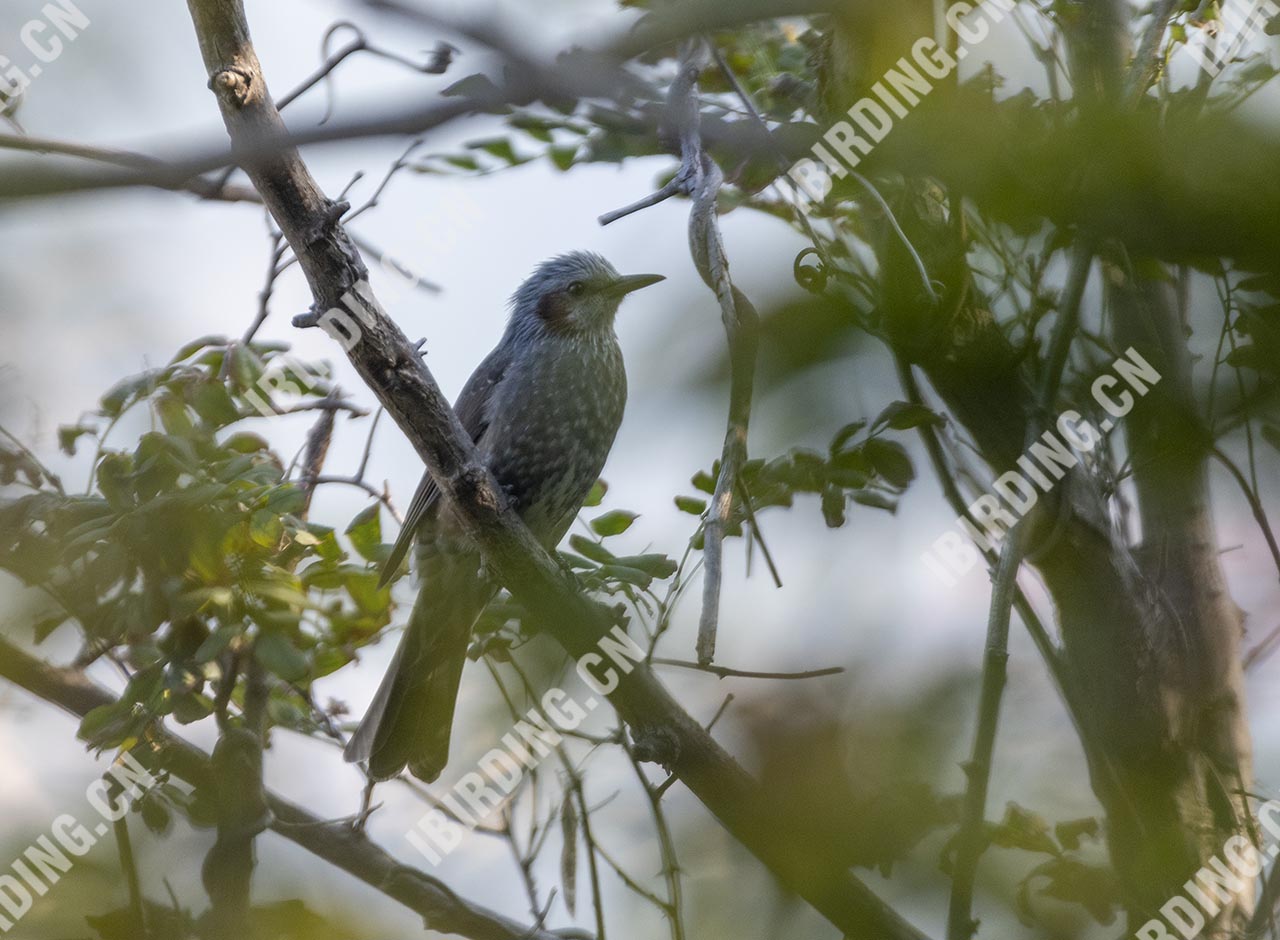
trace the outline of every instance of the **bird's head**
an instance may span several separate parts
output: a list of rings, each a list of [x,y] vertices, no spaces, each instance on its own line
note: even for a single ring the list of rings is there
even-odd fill
[[[610,332],[619,306],[627,294],[665,279],[659,275],[620,275],[610,263],[598,254],[586,252],[570,252],[543,262],[513,295],[512,326],[522,331],[568,335]]]

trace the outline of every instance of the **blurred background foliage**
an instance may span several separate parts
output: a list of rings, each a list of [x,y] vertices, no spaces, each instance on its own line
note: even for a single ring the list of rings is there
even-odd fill
[[[951,521],[943,505],[908,538],[898,512],[938,471],[916,435],[936,435],[963,490],[981,493],[997,460],[942,392],[900,386],[897,360],[928,361],[931,346],[988,365],[974,386],[1015,373],[1033,386],[1043,380],[1073,254],[1084,241],[1098,253],[1060,399],[1095,413],[1088,387],[1119,353],[1112,331],[1123,311],[1105,286],[1140,279],[1177,287],[1195,363],[1189,384],[1200,422],[1169,430],[1177,448],[1219,452],[1213,492],[1217,505],[1249,498],[1220,529],[1220,549],[1244,546],[1231,584],[1251,626],[1270,631],[1277,598],[1271,555],[1254,517],[1274,509],[1280,459],[1280,194],[1273,27],[1210,83],[1179,47],[1207,41],[1213,11],[1176,2],[1151,93],[1129,102],[1092,91],[1078,36],[1101,3],[1023,0],[998,38],[900,121],[859,167],[876,191],[849,176],[800,216],[778,176],[919,37],[941,33],[931,3],[844,5],[818,15],[781,2],[744,17],[725,3],[689,3],[688,21],[716,53],[699,78],[702,137],[727,178],[719,203],[727,232],[744,213],[795,229],[787,241],[760,240],[795,282],[761,306],[759,390],[774,419],[754,437],[727,532],[742,543],[744,570],[786,583],[787,617],[750,624],[751,663],[772,670],[769,653],[805,642],[785,663],[810,670],[827,651],[797,621],[828,625],[823,609],[838,592],[866,602],[883,590],[892,616],[917,582],[876,572],[875,554],[904,537],[906,565]],[[6,432],[0,440],[0,566],[6,573],[5,636],[89,673],[120,696],[79,723],[80,746],[110,754],[175,725],[206,747],[251,717],[255,682],[264,685],[268,764],[292,734],[321,744],[301,771],[282,758],[267,783],[283,792],[331,769],[368,688],[332,684],[404,618],[412,588],[377,588],[397,503],[368,467],[378,421],[368,393],[337,388],[341,363],[300,366],[284,342],[207,336],[184,345],[167,365],[124,378],[46,446]],[[659,542],[633,523],[656,510],[601,482],[560,556],[592,593],[608,599],[687,699],[812,838],[830,843],[912,922],[939,938],[954,869],[976,695],[981,615],[965,622],[966,644],[928,647],[929,629],[909,634],[917,671],[897,677],[870,648],[839,648],[844,673],[794,681],[686,675],[697,603],[679,604],[698,577],[704,518],[718,473],[719,430],[676,452],[663,437],[692,407],[650,422],[650,461],[676,462],[687,481],[659,498],[673,512]],[[596,929],[589,882],[604,880],[605,921],[617,936],[836,936],[831,927],[789,896],[655,767],[642,768],[621,732],[602,717],[557,752],[476,839],[471,866],[441,872],[464,895],[516,917]],[[1036,680],[1014,679],[1006,723],[1030,732],[998,757],[979,870],[979,936],[1114,937],[1135,908],[1108,855],[1106,808],[1087,790],[1084,750],[1027,644],[1014,648]],[[679,50],[666,42],[631,61],[626,94],[493,108],[451,141],[428,138],[390,171],[402,186],[478,187],[510,173],[521,187],[640,161],[656,189],[675,176],[678,147],[664,104]],[[218,794],[166,778],[129,817],[143,863],[145,936],[159,940],[208,930],[199,866],[218,820]],[[471,651],[489,685],[469,684],[459,775],[551,684],[573,686],[572,663],[525,624],[521,607],[504,593],[484,616]],[[338,894],[341,875],[291,847],[255,872],[257,890],[305,895],[258,904],[252,918],[260,937],[369,937],[412,933],[417,921],[367,913],[391,903],[375,894]],[[21,924],[19,936],[139,937],[115,852],[104,845]],[[433,801],[416,783],[399,781],[369,827],[411,865],[402,834]],[[1118,434],[1088,471],[1121,516],[1138,472]],[[722,410],[730,358],[714,346],[688,370],[680,394]],[[340,11],[385,28],[404,48],[427,45],[421,23],[357,2]],[[595,11],[617,36],[671,12],[665,5],[630,2]],[[449,36],[474,57],[511,51],[472,28],[502,17],[469,11]],[[457,63],[432,94],[479,95],[505,78],[493,64],[465,76]],[[38,807],[8,828],[1,857],[18,854],[55,814]],[[688,342],[682,315],[654,328],[652,376],[666,378],[661,354]],[[336,818],[358,807],[359,779],[346,771],[316,813]],[[642,196],[613,179],[583,196],[592,217]],[[294,386],[270,418],[260,412],[263,376],[286,371]],[[1117,4],[1130,49],[1151,27],[1148,9]],[[344,477],[329,465],[364,449],[356,473]],[[921,255],[927,284],[899,250],[902,237]],[[229,331],[250,323],[252,310],[222,311]],[[67,485],[63,467],[88,468],[88,487]],[[563,52],[551,67],[573,74],[582,51]],[[251,3],[251,22],[263,21],[288,15]],[[335,180],[373,158],[353,150]],[[1271,743],[1259,740],[1259,765],[1276,766]],[[331,487],[351,493],[341,505],[318,495]],[[1041,752],[1040,722],[1060,732]],[[1266,645],[1252,647],[1250,666],[1266,661]],[[666,239],[684,220],[662,216]]]

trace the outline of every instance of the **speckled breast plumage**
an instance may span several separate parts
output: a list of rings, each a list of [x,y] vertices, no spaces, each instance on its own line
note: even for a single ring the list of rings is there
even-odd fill
[[[587,338],[570,335],[541,337],[533,347],[522,351],[514,363],[493,406],[494,419],[484,442],[485,457],[493,473],[532,532],[550,548],[562,538],[603,467],[620,424],[626,400],[626,380],[621,351],[613,335]]]

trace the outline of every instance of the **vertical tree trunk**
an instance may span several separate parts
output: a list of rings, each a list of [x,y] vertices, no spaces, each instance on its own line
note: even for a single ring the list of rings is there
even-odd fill
[[[1183,314],[1167,281],[1134,281],[1108,268],[1118,348],[1136,347],[1164,377],[1126,419],[1143,539],[1134,551],[1112,532],[1096,482],[1073,472],[1040,504],[1043,517],[1029,534],[1033,558],[1056,608],[1072,709],[1089,762],[1092,785],[1106,812],[1109,847],[1132,930],[1147,922],[1233,836],[1248,829],[1247,789],[1251,781],[1250,745],[1244,710],[1240,615],[1226,593],[1210,511],[1207,483],[1207,435],[1195,409]],[[948,279],[942,303],[934,308],[920,299],[915,275],[895,239],[886,234],[878,251],[883,273],[882,321],[894,350],[921,369],[997,475],[1011,469],[1023,451],[1029,421],[1040,420],[1026,366],[978,295],[951,225],[919,209],[914,197],[929,185],[909,182],[899,220],[935,276]],[[1091,0],[1064,14],[1075,98],[1081,110],[1128,107],[1124,75],[1131,48],[1130,11],[1124,0]],[[870,44],[852,33],[864,25],[851,19],[836,26],[828,44],[819,107],[832,122],[875,81],[858,54]],[[1243,922],[1253,904],[1248,892],[1210,916],[1206,938],[1225,938]]]
[[[1166,833],[1124,833],[1112,850],[1130,857],[1142,900],[1151,913],[1169,898],[1167,892],[1222,850],[1228,838],[1247,831],[1250,813],[1246,795],[1252,781],[1251,747],[1245,712],[1241,617],[1226,588],[1209,500],[1208,469],[1211,441],[1195,402],[1185,311],[1170,280],[1138,278],[1114,268],[1107,279],[1117,346],[1139,348],[1163,377],[1125,420],[1136,502],[1142,533],[1137,560],[1153,600],[1153,689],[1168,712],[1167,761],[1149,771],[1169,814]],[[1225,905],[1206,936],[1230,937],[1252,910],[1252,893],[1247,890],[1235,904]]]

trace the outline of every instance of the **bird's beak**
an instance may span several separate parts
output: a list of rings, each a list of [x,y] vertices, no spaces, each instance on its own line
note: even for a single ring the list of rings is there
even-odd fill
[[[643,274],[619,277],[613,284],[604,289],[606,294],[621,297],[641,289],[665,280],[665,276],[653,274]]]

